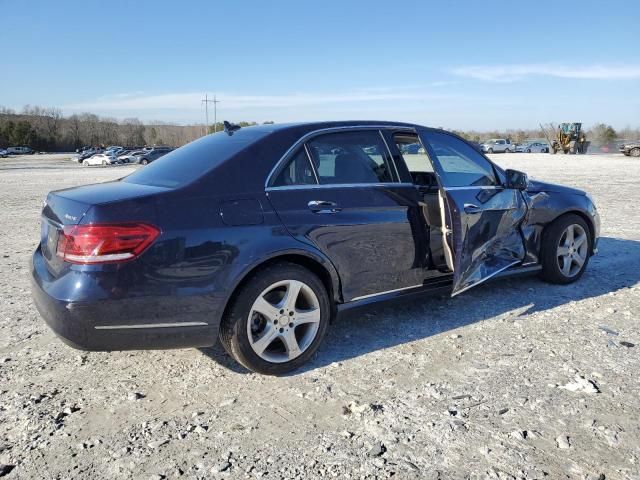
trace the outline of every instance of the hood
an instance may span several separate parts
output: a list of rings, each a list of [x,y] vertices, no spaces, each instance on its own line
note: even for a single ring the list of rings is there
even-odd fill
[[[551,192],[566,193],[580,195],[586,195],[585,191],[562,185],[549,183],[536,180],[529,180],[529,184],[527,188],[527,192],[531,193],[544,192]]]

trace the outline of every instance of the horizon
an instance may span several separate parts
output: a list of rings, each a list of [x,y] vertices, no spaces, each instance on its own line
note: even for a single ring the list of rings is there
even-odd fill
[[[0,104],[19,112],[25,104],[60,108],[65,116],[86,112],[120,120],[135,117],[147,124],[153,121],[183,126],[205,124],[204,95],[218,98],[218,120],[286,123],[293,121],[361,119],[366,118],[408,122],[453,129],[478,131],[536,129],[539,123],[577,121],[588,127],[603,122],[620,129],[640,127],[640,53],[635,31],[640,5],[630,1],[613,2],[618,6],[605,9],[591,1],[572,14],[573,22],[549,22],[544,12],[529,20],[530,11],[503,1],[496,2],[487,14],[487,7],[464,1],[458,8],[409,2],[395,18],[388,13],[394,9],[381,2],[325,2],[322,9],[289,1],[274,6],[263,4],[211,4],[199,1],[179,10],[163,8],[158,2],[144,1],[131,5],[119,0],[108,5],[69,2],[25,4],[3,3],[4,22],[0,37],[13,46],[5,53],[3,63],[11,67],[0,77]],[[538,12],[552,11],[555,2],[540,2]],[[585,25],[598,25],[598,35],[586,35]],[[493,15],[507,19],[497,25],[484,19]],[[123,21],[122,11],[128,19],[145,19],[138,22]],[[29,18],[29,29],[24,29],[24,19]],[[208,124],[214,123],[211,106]]]

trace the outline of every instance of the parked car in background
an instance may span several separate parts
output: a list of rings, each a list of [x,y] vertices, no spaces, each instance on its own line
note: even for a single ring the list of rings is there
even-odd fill
[[[123,163],[139,163],[139,159],[137,158],[147,153],[142,150],[135,150],[131,151],[127,151],[124,153],[118,156],[118,160],[119,160]]]
[[[4,149],[0,149],[0,158],[6,158],[8,155],[8,151]]]
[[[619,150],[622,153],[627,156],[640,157],[640,140],[635,142],[627,142],[620,145]]]
[[[18,155],[33,154],[34,152],[31,148],[24,146],[19,146],[15,147],[8,147],[7,150],[8,154],[14,154]]]
[[[413,143],[411,144],[403,145],[402,148],[402,153],[405,154],[413,154],[424,153],[424,148],[418,143]]]
[[[549,153],[549,145],[545,143],[539,142],[528,142],[521,145],[518,145],[515,149],[516,152],[533,153]]]
[[[86,159],[90,158],[95,155],[98,154],[103,153],[103,150],[99,148],[90,148],[81,153],[72,159],[80,163],[81,163]]]
[[[108,165],[112,165],[120,163],[117,158],[113,155],[109,153],[105,152],[106,153],[98,153],[91,156],[81,161],[84,166],[90,166],[101,165],[105,166]]]
[[[507,139],[491,139],[481,144],[482,152],[487,153],[500,153],[515,152],[515,146]]]
[[[154,149],[144,152],[144,154],[137,157],[138,163],[143,164],[141,165],[146,165],[163,156],[172,151],[168,148],[154,148]]]
[[[284,374],[304,364],[316,353],[335,313],[381,301],[447,292],[455,296],[494,277],[537,273],[549,283],[569,284],[579,279],[597,250],[600,224],[598,211],[586,191],[528,179],[526,173],[500,168],[455,133],[405,123],[353,121],[254,126],[246,129],[231,125],[226,132],[204,136],[120,180],[49,192],[41,215],[42,226],[31,264],[32,294],[39,312],[55,333],[72,346],[88,350],[115,350],[212,346],[218,338],[229,354],[248,369],[267,374]],[[421,144],[425,153],[402,154],[408,144]],[[476,308],[485,290],[469,298],[469,309]]]

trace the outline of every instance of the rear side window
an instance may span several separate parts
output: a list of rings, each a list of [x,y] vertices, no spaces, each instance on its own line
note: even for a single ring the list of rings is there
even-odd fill
[[[269,130],[248,127],[238,130],[231,136],[224,132],[206,136],[177,149],[163,155],[152,163],[140,169],[123,179],[125,182],[173,188],[191,183],[209,171],[269,134]]]
[[[393,182],[390,156],[382,139],[377,129],[357,132],[342,132],[323,135],[315,138],[308,143],[309,149],[321,184],[365,184]]]
[[[315,184],[317,183],[307,155],[305,149],[301,148],[288,162],[282,171],[278,175],[272,185],[277,186],[304,185]]]
[[[429,142],[441,167],[443,176],[442,180],[445,187],[484,186],[492,186],[497,184],[495,173],[491,164],[479,153],[472,147],[465,142],[451,135],[438,132],[430,132],[428,136]]]

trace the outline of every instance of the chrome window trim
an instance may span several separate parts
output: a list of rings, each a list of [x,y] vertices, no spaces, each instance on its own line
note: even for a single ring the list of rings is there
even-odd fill
[[[378,132],[384,144],[388,154],[389,161],[393,166],[396,176],[397,181],[400,182],[400,177],[393,154],[391,152],[388,144],[385,139],[381,129],[379,129]]]
[[[387,182],[385,183],[356,183],[334,184],[306,184],[269,187],[265,188],[265,192],[287,190],[313,189],[330,188],[358,188],[381,187],[415,187],[414,183],[402,182]]]
[[[313,172],[316,183],[316,186],[320,184],[318,175],[316,167],[311,156],[311,154],[306,143],[304,143],[303,146],[310,166]]]
[[[276,163],[267,176],[264,186],[265,190],[269,188],[281,188],[279,187],[269,187],[273,176],[283,162],[302,144],[306,143],[309,139],[322,134],[353,130],[377,130],[393,128],[403,128],[403,125],[354,125],[350,126],[333,127],[318,129],[307,133],[298,139],[284,154]],[[314,168],[313,161],[310,159],[313,168]],[[362,185],[373,185],[371,184],[359,184]],[[405,125],[404,128],[408,128]]]

